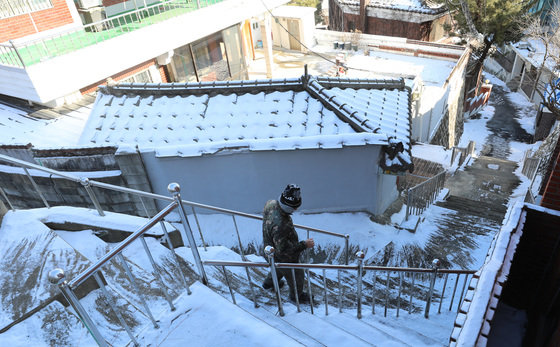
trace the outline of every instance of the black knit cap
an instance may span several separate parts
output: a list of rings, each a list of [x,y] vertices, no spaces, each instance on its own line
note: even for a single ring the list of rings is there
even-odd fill
[[[280,200],[280,202],[295,209],[297,209],[301,204],[301,195],[300,188],[298,185],[292,184],[288,184],[287,186],[281,195]]]

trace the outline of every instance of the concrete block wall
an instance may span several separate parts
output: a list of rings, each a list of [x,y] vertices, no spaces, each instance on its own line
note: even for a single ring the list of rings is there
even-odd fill
[[[137,153],[114,155],[115,148],[111,147],[97,148],[29,151],[37,156],[32,159],[43,166],[67,173],[78,178],[84,177],[109,184],[151,192],[151,188],[140,157]],[[57,177],[35,169],[27,169],[49,206],[69,206],[95,208],[92,201],[84,187],[79,182]],[[17,209],[38,208],[46,206],[43,200],[26,174],[23,169],[0,163],[0,186],[7,195],[10,203]],[[109,211],[144,216],[148,215],[152,216],[157,212],[154,201],[146,199],[141,200],[137,197],[130,194],[100,188],[91,187],[103,209]],[[5,199],[0,196],[0,200],[9,205]]]
[[[50,206],[69,206],[78,207],[95,208],[85,189],[80,183],[60,178],[56,178],[40,173],[36,170],[28,170],[36,184],[38,189],[49,205]],[[19,209],[37,208],[46,207],[40,195],[34,187],[30,180],[22,170],[16,170],[20,172],[14,173],[0,172],[0,184],[14,208]],[[103,189],[93,188],[96,196],[104,210],[130,214],[139,214],[132,198],[125,194],[115,192]],[[108,177],[96,177],[95,180],[116,185],[125,185],[121,176],[110,176]]]
[[[141,155],[137,152],[130,153],[117,153],[115,158],[122,173],[123,178],[127,187],[148,192],[152,192],[152,188],[145,169]],[[144,211],[144,215],[146,211],[149,216],[155,215],[158,211],[155,201],[151,199],[140,198],[133,195],[132,200],[137,211]]]

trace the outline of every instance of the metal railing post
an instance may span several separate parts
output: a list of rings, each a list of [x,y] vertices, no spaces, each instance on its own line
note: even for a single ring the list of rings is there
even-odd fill
[[[457,312],[459,312],[462,302],[465,291],[466,286],[469,275],[467,274],[465,274],[465,277],[461,291],[458,301],[458,302]]]
[[[338,299],[339,313],[341,313],[343,312],[342,307],[342,298],[343,292],[342,294],[341,276],[341,270],[339,269],[337,270],[338,274]]]
[[[397,303],[397,308],[396,315],[397,319],[399,317],[400,309],[401,298],[402,288],[403,276],[403,272],[399,272],[399,285]]]
[[[242,260],[246,261],[247,260],[243,250],[243,247],[239,232],[238,226],[236,220],[235,215],[232,214],[232,217],[237,236],[240,252],[240,253]],[[255,309],[257,306],[258,308],[258,303],[256,298],[256,294],[254,290],[253,285],[252,277],[251,277],[249,269],[247,267],[245,268],[247,279],[248,279],[251,292],[253,299]],[[198,225],[198,220],[195,214],[195,219]],[[204,239],[202,239],[203,245],[204,243]],[[193,214],[194,212],[194,206],[193,208]],[[201,234],[201,239],[202,237],[202,232]],[[205,249],[206,251],[206,245],[205,247],[204,245]],[[200,228],[199,226],[199,230],[200,232]]]
[[[437,272],[440,265],[440,263],[439,259],[433,259],[432,264],[433,270],[430,283],[430,287],[428,293],[428,295],[426,301],[426,305],[425,312],[424,314],[425,318],[429,318],[429,314],[431,302],[432,299],[435,282],[437,276]]]
[[[145,240],[145,236],[141,236],[140,239],[144,249],[149,259],[151,264],[154,271],[154,275],[159,283],[164,296],[170,307],[171,311],[175,311],[176,308],[173,304],[171,297],[170,297],[162,277],[155,261],[153,257]]]
[[[50,206],[45,198],[39,189],[38,185],[36,183],[32,177],[27,169],[27,168],[24,167],[23,169],[29,179],[37,193],[38,193],[44,204],[47,208],[50,208]]]
[[[295,298],[297,310],[299,312],[301,312],[299,297],[300,293],[297,292],[297,285],[294,285],[295,294]],[[295,273],[295,269],[293,268],[291,268],[291,272],[292,280],[294,284],[297,284]]]
[[[167,229],[165,226],[165,222],[161,219],[160,224],[160,225],[164,233],[165,238],[169,245],[169,247],[172,253],[176,263],[183,283],[187,290],[188,295],[191,295],[192,293],[184,275],[183,271],[180,265],[179,258],[175,251],[174,247],[169,236]]]
[[[116,257],[121,263],[130,282],[131,286],[135,289],[140,300],[146,311],[146,313],[153,324],[154,328],[158,329],[159,327],[146,301],[144,296],[141,291],[134,277],[130,268],[126,262],[122,253],[117,253]]]
[[[413,292],[414,290],[416,273],[412,272],[412,279],[410,289],[409,306],[409,308],[408,313],[411,314],[413,305],[412,307]]]
[[[356,256],[358,260],[358,266],[357,287],[357,318],[360,319],[362,318],[362,287],[363,265],[363,261],[365,256],[364,252],[360,251],[356,252]]]
[[[134,345],[138,347],[140,346],[129,326],[124,319],[122,315],[119,311],[115,301],[106,288],[97,271],[93,276],[103,293],[105,298],[108,305],[115,314],[121,324],[125,329],[127,333]]]
[[[375,314],[376,296],[376,289],[377,275],[377,271],[374,271],[373,277],[372,294],[372,314]]]
[[[456,277],[453,291],[452,296],[449,307],[449,311],[451,311],[455,296],[458,283],[460,275],[461,274],[457,274],[457,277]]]
[[[173,199],[177,202],[179,209],[179,213],[183,226],[183,233],[185,237],[188,241],[190,245],[191,251],[203,283],[204,285],[208,285],[208,281],[198,250],[191,228],[184,210],[183,205],[180,194],[180,187],[178,183],[170,183],[168,186],[168,191],[173,194]]]
[[[13,41],[14,40],[10,40],[7,42],[9,42],[12,47],[12,48],[15,52],[20,62],[22,67],[25,69],[26,67],[25,63],[20,54],[18,50]]]
[[[10,207],[12,211],[15,211],[15,209],[4,190],[0,187],[0,192]]]
[[[350,235],[349,234],[345,234],[344,236],[345,240],[345,265],[348,265],[349,263],[349,239]]]
[[[327,270],[323,269],[323,279],[324,293],[325,311],[325,315],[328,316],[328,293],[326,275],[326,271]]]
[[[386,287],[385,298],[384,313],[384,317],[387,317],[388,307],[389,303],[390,289],[390,271],[388,270],[385,272],[387,273],[386,278]]]
[[[88,178],[84,177],[80,178],[80,182],[85,189],[88,195],[92,201],[100,216],[105,216],[104,212],[97,198],[94,193]]]
[[[227,270],[226,270],[225,266],[222,266],[222,271],[223,271],[227,286],[228,286],[229,290],[232,300],[233,304],[237,305],[234,293],[230,283],[229,278],[227,274]]]
[[[207,248],[206,243],[203,236],[199,221],[197,215],[195,211],[195,207],[193,206],[191,206],[192,212],[195,219],[195,220],[199,234],[201,238],[202,244],[204,248],[205,251],[207,251]],[[234,222],[235,224],[235,221]],[[236,227],[237,229],[237,226]]]
[[[271,271],[271,275],[273,282],[274,287],[276,294],[277,303],[280,316],[284,316],[284,314],[281,297],[280,295],[280,291],[274,259],[274,255],[275,249],[271,246],[266,246],[264,251],[267,256],[270,266]]]
[[[310,299],[310,308],[311,314],[314,314],[313,297],[312,293],[312,289],[310,275],[311,272],[310,269],[306,269],[305,271],[307,279],[307,283],[308,295]]]
[[[410,189],[407,189],[407,206],[406,210],[405,221],[408,221],[409,215],[410,215],[411,203]]]
[[[58,285],[61,292],[70,305],[73,307],[81,321],[92,336],[97,344],[102,347],[108,347],[108,345],[91,319],[69,286],[67,281],[65,279],[65,275],[63,269],[54,269],[49,273],[48,278],[51,283]]]
[[[446,288],[446,286],[448,278],[449,273],[446,273],[445,276],[444,284],[443,284],[441,296],[439,305],[438,309],[438,313],[441,313],[442,302],[443,302],[445,292]]]

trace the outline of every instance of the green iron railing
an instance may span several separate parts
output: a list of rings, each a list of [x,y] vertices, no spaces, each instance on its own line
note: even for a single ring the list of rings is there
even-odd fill
[[[62,32],[55,35],[18,43],[11,41],[7,43],[0,43],[0,64],[22,68],[90,46],[159,22],[205,7],[215,4],[224,0],[170,0],[147,6],[97,22],[85,25],[83,27]]]

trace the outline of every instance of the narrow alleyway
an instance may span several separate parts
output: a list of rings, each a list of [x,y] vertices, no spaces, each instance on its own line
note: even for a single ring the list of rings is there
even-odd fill
[[[441,258],[445,265],[453,265],[468,268],[479,266],[481,264],[474,264],[471,254],[481,246],[475,241],[481,237],[486,240],[490,239],[500,228],[508,206],[510,196],[521,182],[514,172],[520,164],[506,159],[511,154],[510,141],[529,143],[532,137],[524,130],[516,119],[519,111],[507,97],[503,87],[494,85],[489,103],[496,108],[493,117],[488,121],[487,127],[492,133],[487,138],[482,150],[477,158],[472,158],[464,170],[459,170],[447,179],[445,186],[449,191],[448,198],[436,204],[442,208],[440,213],[426,216],[427,220],[437,227],[424,250],[427,258]]]
[[[518,111],[519,111],[507,97],[505,92],[502,86],[496,85],[493,87],[490,102],[495,108],[494,116],[488,121],[487,126],[495,136],[488,137],[485,144],[485,148],[481,154],[486,156],[505,159],[511,154],[510,149],[509,142],[513,141],[529,143],[533,137],[523,129],[515,118]]]

